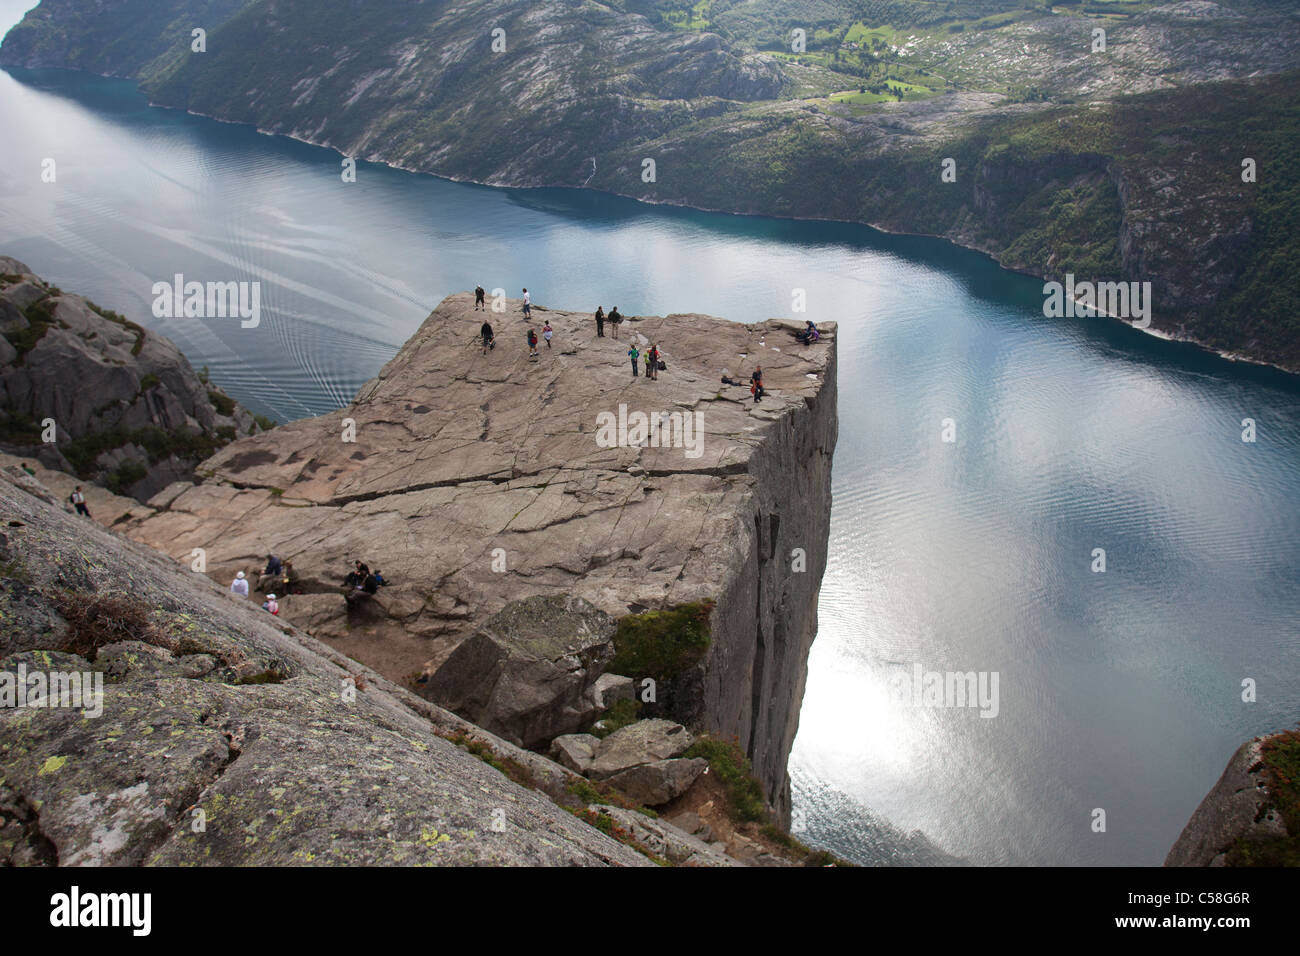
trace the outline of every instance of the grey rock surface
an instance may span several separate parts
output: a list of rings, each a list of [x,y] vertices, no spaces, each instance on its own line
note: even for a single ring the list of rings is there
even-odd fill
[[[836,438],[835,323],[825,323],[819,344],[799,346],[786,320],[743,325],[697,314],[628,317],[618,339],[596,337],[592,316],[534,305],[534,319],[551,321],[558,346],[540,362],[529,362],[517,300],[503,314],[491,313],[499,345],[485,357],[473,344],[481,321],[469,293],[444,299],[394,359],[343,410],[238,440],[204,463],[205,482],[166,496],[163,509],[123,523],[126,533],[188,564],[192,548],[206,549],[209,573],[225,586],[238,570],[256,571],[270,550],[293,561],[302,586],[281,613],[341,651],[439,701],[431,675],[508,602],[537,595],[573,594],[616,618],[633,610],[715,600],[709,655],[659,696],[677,709],[662,715],[740,741],[779,816],[788,815],[786,764],[797,723],[829,532],[831,458]],[[648,415],[699,415],[697,458],[684,443],[598,442],[597,415],[618,416],[620,408]],[[349,609],[328,598],[356,558],[382,569],[393,584],[365,608]],[[636,333],[658,343],[670,368],[656,382],[631,377],[623,351]],[[746,388],[721,384],[722,372],[744,379],[761,364],[769,395],[756,405]],[[341,441],[345,417],[356,423],[356,443]],[[624,674],[635,682],[664,675]]]
[[[653,761],[635,766],[608,777],[607,782],[634,801],[648,807],[658,807],[682,795],[708,767],[708,761],[701,758],[686,759],[681,758]]]
[[[1275,809],[1265,809],[1267,795],[1260,750],[1267,737],[1247,741],[1235,752],[1217,783],[1198,806],[1166,857],[1164,865],[1170,867],[1223,866],[1228,851],[1238,839],[1265,839],[1287,835],[1285,824]]]
[[[0,448],[58,470],[75,472],[70,447],[93,435],[113,435],[113,442],[97,454],[89,481],[105,484],[125,464],[141,470],[124,470],[117,480],[126,493],[142,502],[177,481],[194,479],[195,464],[237,436],[259,432],[253,416],[213,385],[204,383],[172,341],[47,283],[22,262],[0,256],[0,348],[0,411],[26,428],[11,427]],[[39,425],[49,418],[55,422],[57,443],[44,443]],[[152,448],[143,447],[130,437],[144,432],[153,436]],[[30,342],[33,315],[40,321],[41,334]]]
[[[682,725],[662,719],[647,719],[635,722],[615,731],[599,742],[588,770],[588,775],[594,779],[605,779],[635,767],[655,761],[668,760],[682,755],[694,741],[693,735]]]
[[[544,745],[558,735],[570,733],[591,722],[598,712],[591,699],[591,687],[615,652],[612,643],[615,621],[585,600],[567,595],[538,595],[509,604],[486,622],[480,630],[460,645],[430,678],[427,689],[434,699],[472,722],[519,745],[530,748]]]
[[[363,864],[644,865],[647,858],[574,817],[538,789],[525,788],[445,738],[454,735],[489,744],[527,768],[540,787],[563,788],[569,772],[537,755],[526,754],[402,690],[195,573],[34,496],[0,472],[0,566],[0,661],[50,667],[106,670],[101,717],[87,718],[80,709],[15,707],[0,712],[0,862],[79,865],[172,864],[230,865]],[[148,614],[148,628],[84,658],[57,649],[68,640],[70,612],[92,597],[116,595],[138,601]],[[58,592],[70,592],[74,604],[59,604]]]

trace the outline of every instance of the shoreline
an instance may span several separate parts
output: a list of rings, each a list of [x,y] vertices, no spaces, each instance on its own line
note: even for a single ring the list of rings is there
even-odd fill
[[[28,70],[47,69],[131,83],[150,108],[164,109],[228,125],[250,128],[263,136],[283,138],[298,143],[332,151],[339,156],[418,176],[428,176],[452,183],[504,190],[560,189],[610,196],[651,207],[663,207],[707,214],[766,219],[775,221],[834,224],[867,228],[883,235],[935,240],[984,256],[999,268],[1007,272],[1046,281],[1042,273],[1005,265],[994,252],[949,236],[896,230],[868,221],[810,216],[782,215],[694,205],[670,200],[654,200],[582,185],[552,184],[525,185],[512,183],[484,181],[406,166],[391,160],[349,156],[329,140],[317,140],[300,135],[266,129],[251,123],[229,119],[153,101],[141,87],[137,79],[66,67],[14,67]],[[1222,350],[1193,337],[1154,327],[1140,328],[1126,320],[1100,312],[1095,318],[1104,316],[1163,341],[1196,348],[1206,354],[1231,363],[1279,373],[1300,381],[1300,365],[1293,367],[1242,353]],[[9,68],[0,66],[7,73]]]

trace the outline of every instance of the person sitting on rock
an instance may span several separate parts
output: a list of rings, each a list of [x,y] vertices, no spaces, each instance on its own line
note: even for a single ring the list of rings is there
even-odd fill
[[[359,588],[371,571],[364,562],[357,560],[353,571],[349,572],[344,582],[344,586],[348,588]]]
[[[273,583],[281,575],[283,568],[283,564],[280,558],[272,554],[268,554],[266,567],[260,576],[257,585],[257,590],[261,591],[269,584]]]
[[[24,461],[21,466],[23,471],[30,476],[35,477],[36,473],[29,463]]]
[[[267,595],[267,601],[263,603],[262,608],[272,614],[278,616],[279,612],[279,605],[275,594],[272,593]]]
[[[375,574],[366,574],[359,589],[364,593],[371,595],[377,593],[378,587],[378,582]]]
[[[389,582],[385,580],[380,571],[377,568],[374,572],[373,576],[377,585],[382,587],[387,586]]]
[[[806,345],[817,341],[819,334],[814,324],[811,320],[806,320],[806,328],[796,334],[796,338],[802,343]]]
[[[230,587],[231,592],[245,598],[249,597],[249,587],[245,572],[241,570],[237,574]]]

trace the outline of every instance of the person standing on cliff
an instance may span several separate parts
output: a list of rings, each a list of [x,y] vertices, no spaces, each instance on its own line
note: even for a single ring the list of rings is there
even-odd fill
[[[530,295],[526,287],[523,290],[523,301],[522,310],[525,317],[527,318],[531,316],[531,306]]]
[[[482,325],[480,330],[480,334],[482,342],[482,351],[486,355],[489,350],[494,348],[494,332],[489,322],[485,320]]]
[[[552,347],[551,342],[553,334],[553,329],[548,320],[546,320],[543,326],[542,335],[549,349]]]
[[[605,314],[602,307],[598,306],[595,315],[596,324],[598,337],[604,337]]]
[[[639,375],[638,366],[639,351],[634,343],[629,349],[627,353],[631,361],[633,376],[636,377]]]
[[[751,392],[754,397],[754,402],[758,403],[761,399],[765,391],[763,386],[761,366],[757,366],[751,376]]]
[[[538,339],[534,329],[529,328],[527,334],[527,340],[530,350],[530,358],[535,358],[540,357],[537,348]]]
[[[481,306],[483,310],[486,311],[485,300],[485,289],[480,285],[475,288],[475,310],[478,311]]]
[[[646,357],[646,377],[653,380],[657,380],[658,374],[659,353],[656,345],[652,343]]]
[[[612,324],[613,338],[617,339],[617,333],[619,325],[623,322],[623,316],[618,312],[618,307],[614,306],[608,315],[608,321]]]
[[[82,492],[82,486],[78,485],[75,488],[69,499],[74,506],[76,513],[89,518],[91,516],[86,505],[84,496]]]

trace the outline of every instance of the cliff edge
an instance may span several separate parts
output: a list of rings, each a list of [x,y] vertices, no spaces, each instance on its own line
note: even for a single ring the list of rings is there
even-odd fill
[[[600,338],[590,315],[534,307],[530,324],[512,300],[504,313],[475,311],[471,294],[445,299],[395,357],[343,410],[235,441],[199,467],[200,483],[177,483],[150,500],[151,513],[125,521],[124,532],[188,564],[202,548],[208,573],[224,584],[238,571],[255,572],[271,552],[293,562],[294,580],[282,605],[284,618],[394,680],[420,689],[461,644],[509,602],[535,595],[570,594],[617,618],[653,609],[710,606],[708,652],[681,673],[630,673],[638,688],[653,680],[668,717],[739,740],[779,818],[789,817],[786,759],[795,734],[827,549],[832,455],[837,434],[834,323],[809,347],[794,339],[795,323],[773,320],[748,326],[704,316],[632,317]],[[358,559],[391,582],[371,598],[346,600],[339,585]],[[632,375],[628,347],[644,352],[653,341],[667,366],[656,381]],[[554,338],[531,359],[524,332],[551,324]],[[767,395],[755,403],[748,387],[750,373],[761,364]],[[497,346],[485,354],[478,335],[484,319],[493,324]]]

